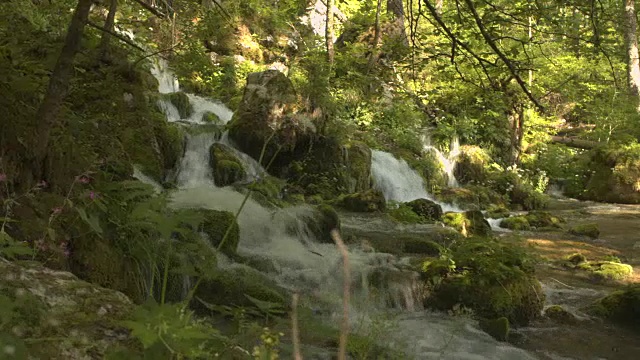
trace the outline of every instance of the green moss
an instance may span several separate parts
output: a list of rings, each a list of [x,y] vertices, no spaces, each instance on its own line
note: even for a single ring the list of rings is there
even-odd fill
[[[425,219],[434,221],[441,219],[443,213],[440,205],[434,202],[427,199],[416,199],[405,204],[408,206],[418,215]]]
[[[318,241],[324,243],[334,243],[330,233],[335,229],[340,231],[341,224],[339,216],[335,209],[329,205],[323,204],[317,206],[309,211],[303,211],[298,214],[298,218],[301,218],[304,222],[306,226],[306,230]],[[297,236],[299,230],[298,223],[295,222],[290,225],[289,231],[292,236]]]
[[[588,261],[583,263],[578,264],[577,267],[582,270],[588,271],[592,279],[600,281],[613,280],[621,280],[633,275],[633,269],[631,265],[605,261]]]
[[[36,263],[24,262],[20,264],[1,261],[0,266],[0,300],[3,304],[3,323],[0,329],[0,342],[6,339],[1,336],[7,333],[17,334],[16,338],[31,339],[23,344],[29,358],[43,358],[55,360],[90,358],[94,357],[103,358],[108,350],[116,346],[132,346],[128,337],[115,336],[126,331],[116,323],[125,319],[133,308],[132,302],[119,292],[99,287],[80,280],[71,273],[51,270]],[[36,341],[41,339],[62,339],[62,341]]]
[[[229,234],[221,250],[227,254],[235,254],[239,241],[239,227],[236,221],[233,213],[226,211],[222,211],[206,209],[201,209],[199,210],[204,216],[204,220],[198,230],[203,232],[207,235],[211,245],[217,248],[222,240],[229,227],[231,227]]]
[[[510,329],[509,320],[505,317],[501,317],[496,319],[480,319],[479,324],[480,328],[494,338],[499,341],[507,341]]]
[[[468,235],[472,235],[487,236],[493,233],[488,222],[484,218],[481,212],[477,210],[472,210],[462,213],[448,212],[444,214],[443,221],[446,225],[452,227],[457,230]]]
[[[568,256],[567,256],[566,260],[574,265],[577,265],[581,263],[587,262],[587,259],[583,254],[579,253],[575,253]]]
[[[215,113],[207,111],[208,112],[203,113],[202,118],[201,120],[206,124],[219,125],[223,125],[222,121]]]
[[[530,226],[529,222],[525,216],[513,216],[502,220],[499,225],[500,227],[509,229],[514,230],[530,230],[531,226]]]
[[[503,244],[487,239],[470,239],[451,247],[450,261],[443,264],[444,275],[440,274],[441,280],[432,284],[432,292],[425,302],[426,306],[444,310],[448,310],[460,305],[473,309],[477,315],[490,319],[505,317],[513,324],[523,325],[539,316],[544,303],[544,295],[539,283],[534,276],[534,261],[530,254],[522,247],[512,244]]]
[[[193,113],[193,109],[188,97],[185,92],[177,92],[166,95],[170,101],[177,109],[182,119],[186,119]]]
[[[386,208],[386,202],[382,193],[377,190],[369,190],[364,192],[347,195],[342,198],[338,201],[338,205],[350,211],[359,212],[373,212],[384,211]]]
[[[209,162],[212,169],[214,181],[217,186],[228,186],[245,178],[246,172],[240,160],[233,154],[232,150],[225,145],[220,143],[214,143],[210,148],[210,153]]]
[[[566,222],[564,219],[558,216],[552,215],[551,213],[544,211],[532,211],[525,215],[527,220],[532,227],[539,228],[560,228],[562,223]]]
[[[599,237],[600,233],[599,229],[598,224],[594,223],[588,223],[586,224],[581,224],[573,226],[569,229],[569,233],[579,236],[586,236],[595,239]]]
[[[510,211],[505,206],[497,205],[492,205],[487,209],[486,214],[487,218],[495,219],[506,218],[510,216]]]
[[[259,300],[275,303],[280,305],[282,309],[286,309],[288,302],[288,297],[287,292],[276,284],[266,276],[255,270],[247,267],[236,267],[227,269],[221,269],[211,278],[203,280],[196,292],[196,296],[208,303],[216,305],[231,305],[249,307],[255,306],[244,294],[248,295]],[[198,311],[208,313],[208,309],[198,302],[193,302],[194,308]]]
[[[506,204],[505,198],[493,190],[487,187],[476,185],[465,185],[464,187],[452,188],[448,188],[444,189],[437,195],[437,199],[442,202],[455,204],[462,207],[480,210],[487,208],[493,205],[504,207]]]
[[[485,182],[488,176],[486,168],[491,160],[490,156],[482,148],[475,146],[461,146],[461,153],[457,160],[454,172],[457,179],[463,184],[471,183],[480,184]]]
[[[422,254],[432,256],[439,256],[443,250],[443,247],[439,244],[433,241],[426,239],[407,239],[403,241],[403,252],[407,253],[418,254]]]
[[[561,306],[559,305],[552,305],[546,309],[544,313],[546,317],[551,319],[558,323],[566,325],[573,324],[577,323],[577,318],[572,314]]]
[[[399,204],[395,207],[391,207],[387,210],[387,214],[395,221],[402,223],[407,223],[411,224],[426,222],[426,219],[416,213],[406,204]]]
[[[596,316],[602,317],[619,323],[633,327],[640,331],[640,285],[635,284],[628,286],[621,290],[616,291],[592,304],[589,309],[590,313]]]
[[[266,175],[246,186],[253,191],[253,198],[265,206],[285,206],[282,197],[283,190],[285,186],[285,181],[272,176]]]

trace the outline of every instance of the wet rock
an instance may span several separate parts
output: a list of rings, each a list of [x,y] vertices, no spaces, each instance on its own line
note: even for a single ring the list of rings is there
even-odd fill
[[[218,247],[230,227],[230,229],[226,239],[221,249],[225,254],[234,254],[236,253],[239,240],[239,227],[236,221],[233,213],[226,211],[222,211],[207,209],[201,209],[197,210],[204,215],[204,219],[198,230],[207,235],[208,240],[213,247]]]
[[[207,111],[208,112],[203,113],[202,118],[201,120],[206,124],[220,125],[224,125],[222,121],[215,113]]]
[[[514,230],[530,230],[531,228],[530,224],[525,216],[513,216],[502,220],[499,225],[500,227],[509,229]]]
[[[193,108],[190,102],[188,97],[185,93],[181,92],[177,92],[166,95],[172,104],[175,106],[179,113],[181,118],[184,119],[188,118],[193,112]]]
[[[560,228],[562,223],[566,222],[562,217],[556,216],[546,211],[530,211],[525,217],[531,226],[537,228]]]
[[[480,328],[494,338],[499,341],[507,341],[510,329],[509,324],[509,320],[505,317],[501,317],[496,319],[480,319],[479,324]]]
[[[12,343],[17,350],[24,350],[32,358],[59,360],[73,360],[103,358],[109,350],[118,347],[132,346],[133,342],[127,330],[116,324],[120,320],[124,320],[135,305],[122,293],[97,286],[80,280],[71,273],[51,270],[35,263],[13,263],[0,259],[0,300],[3,305],[3,320],[12,333],[0,333],[0,344],[13,338]],[[60,339],[55,341],[14,342],[20,339]]]
[[[384,211],[386,208],[386,201],[382,193],[378,190],[369,190],[364,192],[347,195],[338,201],[338,205],[350,211],[359,212],[375,212]]]
[[[585,236],[589,237],[593,239],[597,239],[599,237],[600,233],[599,229],[598,224],[594,223],[589,223],[585,224],[581,224],[573,226],[569,229],[569,233],[574,235],[581,236]]]
[[[621,290],[616,291],[592,304],[589,309],[590,313],[596,316],[602,317],[619,323],[631,326],[640,331],[640,285],[634,284],[627,287]]]
[[[461,213],[448,212],[443,216],[443,220],[446,225],[454,228],[459,231],[464,235],[471,235],[488,236],[492,234],[491,227],[480,211],[476,210],[472,210]]]
[[[544,315],[548,318],[558,323],[566,325],[577,324],[578,320],[575,315],[574,315],[559,305],[552,305],[545,310]]]
[[[504,206],[497,205],[493,205],[489,207],[489,208],[486,212],[486,217],[488,218],[495,219],[506,218],[510,216],[510,211]]]
[[[443,213],[440,205],[430,200],[426,199],[418,199],[405,203],[418,215],[425,219],[433,221],[441,219]]]
[[[230,185],[244,179],[246,175],[246,172],[242,163],[234,154],[230,148],[223,144],[215,143],[210,148],[210,153],[209,162],[212,169],[213,177],[216,185],[221,187]]]
[[[587,261],[577,265],[577,268],[589,272],[589,276],[596,281],[617,280],[625,279],[633,274],[633,268],[631,265],[608,261]]]
[[[574,265],[577,265],[583,263],[587,261],[587,259],[583,254],[579,253],[575,253],[568,256],[566,257],[567,261]]]

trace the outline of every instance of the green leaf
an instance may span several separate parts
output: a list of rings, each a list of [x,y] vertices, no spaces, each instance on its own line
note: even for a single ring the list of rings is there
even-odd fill
[[[76,209],[80,216],[83,221],[90,226],[93,231],[99,235],[103,235],[103,231],[99,224],[99,220],[95,214],[91,214],[88,218],[87,214],[83,208],[76,208]]]
[[[55,241],[56,237],[56,233],[54,229],[49,227],[48,226],[47,231],[48,235],[51,240],[54,241]]]

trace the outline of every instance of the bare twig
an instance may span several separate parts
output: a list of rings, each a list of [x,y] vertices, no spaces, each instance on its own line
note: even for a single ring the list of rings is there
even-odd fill
[[[343,258],[343,270],[344,274],[343,295],[343,316],[340,334],[339,347],[338,360],[346,360],[346,348],[349,330],[349,313],[350,291],[350,275],[348,251],[337,229],[333,229],[331,232],[331,236],[335,243]]]
[[[299,296],[297,292],[292,295],[292,311],[291,315],[292,327],[292,337],[294,352],[294,360],[303,360],[300,350],[300,343],[298,326],[297,313],[298,302]]]
[[[166,17],[166,14],[163,13],[153,6],[150,5],[141,0],[133,0],[137,3],[150,12],[159,17],[162,18]]]

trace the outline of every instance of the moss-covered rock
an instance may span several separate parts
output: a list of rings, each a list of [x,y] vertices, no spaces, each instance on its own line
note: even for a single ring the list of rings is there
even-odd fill
[[[18,351],[22,350],[31,358],[43,358],[57,360],[103,358],[109,350],[115,347],[135,348],[135,341],[129,337],[129,331],[116,323],[125,319],[133,309],[133,304],[126,296],[119,292],[99,287],[80,280],[71,273],[51,270],[35,263],[26,263],[18,264],[0,260],[0,299],[3,305],[3,322],[0,328],[0,343],[6,340],[11,340],[10,344]],[[18,339],[31,339],[23,342]],[[60,339],[53,342],[49,339]]]
[[[560,228],[562,223],[566,222],[562,217],[556,216],[548,212],[544,211],[532,211],[525,215],[527,220],[532,227],[539,228]]]
[[[569,229],[569,233],[579,236],[586,236],[595,239],[599,237],[600,233],[599,229],[598,224],[594,223],[587,223],[585,224],[581,224],[573,226]]]
[[[209,162],[212,169],[213,176],[216,186],[227,186],[244,179],[246,175],[246,172],[241,161],[236,157],[231,149],[225,145],[220,143],[214,143],[210,148],[210,153]]]
[[[478,185],[466,185],[462,187],[442,189],[436,198],[440,201],[457,205],[461,207],[479,210],[485,209],[491,206],[496,206],[505,207],[507,203],[504,197],[490,188]]]
[[[276,207],[280,207],[284,206],[284,192],[286,188],[285,181],[269,175],[261,176],[261,177],[247,186],[247,188],[252,190],[252,198],[264,206]]]
[[[496,219],[506,218],[510,216],[510,212],[509,209],[504,206],[498,205],[490,205],[486,212],[486,216],[487,218]]]
[[[590,277],[596,281],[617,280],[625,279],[633,274],[633,268],[631,265],[608,261],[587,261],[578,264],[577,268],[588,272]]]
[[[217,248],[223,239],[225,234],[229,231],[227,238],[221,249],[224,253],[231,254],[235,254],[239,241],[239,227],[236,221],[233,213],[226,211],[222,211],[207,209],[202,209],[198,210],[204,215],[204,220],[198,230],[206,234],[212,246]]]
[[[244,266],[234,266],[233,268],[221,269],[211,278],[203,280],[196,292],[196,296],[210,304],[249,307],[255,306],[245,295],[245,294],[259,300],[273,303],[279,305],[281,310],[286,309],[289,297],[287,291],[282,288],[266,276],[254,269]],[[208,313],[208,309],[198,302],[194,301],[193,304],[196,311]]]
[[[560,324],[567,325],[575,324],[578,321],[575,315],[574,315],[559,305],[552,305],[545,310],[544,315],[548,318]]]
[[[201,121],[205,123],[206,124],[219,125],[223,125],[222,121],[216,114],[212,112],[207,111],[203,113]]]
[[[193,108],[186,93],[182,92],[171,93],[166,95],[171,103],[175,106],[179,113],[181,118],[184,119],[188,118],[193,112]]]
[[[575,253],[566,257],[566,260],[570,263],[574,265],[578,265],[578,264],[586,262],[587,260],[586,256],[580,253]]]
[[[378,190],[372,190],[374,189],[354,194],[346,195],[338,201],[338,205],[350,211],[359,212],[373,212],[384,211],[386,208],[386,201],[382,193]]]
[[[454,173],[459,182],[463,184],[471,183],[480,184],[485,182],[487,178],[487,172],[486,168],[491,160],[490,156],[481,147],[467,145],[460,148],[461,152],[457,160]]]
[[[594,315],[601,317],[623,324],[634,327],[635,329],[640,330],[640,285],[635,284],[614,292],[607,296],[597,301],[589,308],[589,312]]]
[[[265,149],[263,160],[263,165],[267,165],[278,152],[278,157],[274,160],[273,164],[277,169],[283,162],[288,163],[287,157],[298,141],[298,135],[307,134],[311,129],[307,127],[302,118],[292,116],[296,103],[296,93],[290,80],[282,73],[276,70],[269,70],[261,72],[253,73],[248,75],[243,98],[229,125],[229,136],[239,147],[242,151],[259,160],[264,145],[270,140]]]
[[[534,274],[535,269],[533,260],[523,247],[503,244],[487,239],[469,239],[451,248],[450,261],[441,269],[447,273],[440,275],[440,281],[434,284],[429,298],[425,300],[425,305],[437,309],[448,310],[460,305],[470,308],[479,316],[490,319],[505,317],[513,324],[523,325],[540,316],[544,303],[544,294]]]
[[[452,227],[465,235],[471,235],[488,236],[492,234],[491,226],[480,211],[476,210],[472,210],[461,213],[451,212],[444,213],[443,222],[448,226]]]
[[[582,180],[579,184],[573,184],[570,195],[582,199],[609,202],[640,204],[640,144],[636,143],[625,145],[612,143],[607,145],[593,149],[587,154],[588,158],[582,173],[578,178]]]
[[[504,219],[500,222],[499,226],[503,228],[522,231],[523,230],[530,230],[531,228],[526,216],[513,216]]]
[[[510,329],[509,320],[505,317],[501,317],[496,319],[480,319],[479,324],[480,328],[494,338],[499,341],[507,341]]]
[[[418,199],[405,203],[418,215],[425,219],[433,221],[441,219],[443,213],[440,205],[430,200],[426,199]]]
[[[432,256],[439,256],[442,252],[444,248],[438,243],[428,239],[424,238],[408,238],[402,242],[403,248],[403,252],[407,253],[416,254],[420,254]]]

